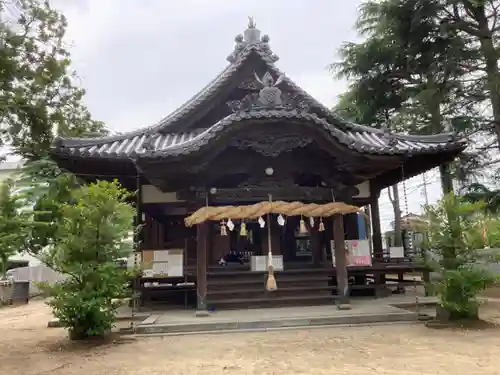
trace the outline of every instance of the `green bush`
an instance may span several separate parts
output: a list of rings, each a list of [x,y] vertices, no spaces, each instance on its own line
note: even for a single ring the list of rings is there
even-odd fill
[[[91,336],[101,336],[108,332],[113,326],[117,301],[129,295],[129,271],[119,266],[119,259],[130,254],[131,246],[126,239],[130,236],[135,210],[129,203],[130,194],[116,182],[99,181],[97,183],[75,189],[72,193],[72,201],[61,205],[63,217],[57,227],[54,245],[49,247],[42,257],[43,262],[55,270],[68,276],[65,280],[54,285],[42,284],[40,288],[51,297],[49,304],[52,308],[54,314],[64,327],[68,328],[73,339],[79,339]]]
[[[496,280],[495,275],[488,270],[488,263],[497,260],[493,257],[485,257],[480,250],[488,246],[495,247],[500,246],[500,219],[486,215],[482,203],[471,203],[450,193],[434,205],[425,207],[425,213],[428,223],[427,237],[425,248],[427,255],[425,261],[430,268],[438,274],[437,280],[433,281],[430,286],[439,298],[441,307],[446,311],[449,319],[477,318],[478,303],[477,296]]]
[[[478,294],[482,292],[496,280],[492,273],[477,265],[465,265],[453,270],[443,270],[441,279],[435,286],[435,291],[440,300],[440,304],[449,315],[449,320],[466,319],[474,319],[478,317],[478,311],[479,303],[477,299]]]

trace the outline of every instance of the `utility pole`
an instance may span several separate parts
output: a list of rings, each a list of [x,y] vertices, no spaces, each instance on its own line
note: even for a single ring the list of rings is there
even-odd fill
[[[423,182],[423,192],[422,190],[424,197],[426,206],[427,205],[429,204],[428,194],[427,185],[428,185],[426,173],[425,172],[422,174]]]

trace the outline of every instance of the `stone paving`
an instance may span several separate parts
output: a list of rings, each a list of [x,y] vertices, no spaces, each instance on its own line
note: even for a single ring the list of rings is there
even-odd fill
[[[406,305],[415,305],[415,298],[408,296],[395,296],[382,299],[369,299],[355,300],[351,302],[352,310],[338,310],[334,305],[322,306],[276,308],[240,310],[224,310],[215,312],[203,317],[197,316],[193,310],[178,310],[153,313],[136,327],[136,332],[142,334],[201,332],[229,330],[249,330],[326,325],[347,325],[389,322],[415,321],[418,317],[416,313],[399,307]],[[423,305],[436,302],[434,298],[420,297],[418,302]]]

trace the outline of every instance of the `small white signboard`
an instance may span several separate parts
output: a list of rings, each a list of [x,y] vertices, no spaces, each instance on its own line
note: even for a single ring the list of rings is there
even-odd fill
[[[268,256],[251,256],[251,271],[262,272],[267,271],[268,267]],[[283,255],[272,255],[272,263],[274,271],[283,271],[284,267],[283,262]]]
[[[183,277],[184,261],[183,249],[170,249],[168,250],[158,250],[152,251],[152,255],[149,262],[145,263],[145,265],[147,264],[148,269],[143,271],[143,277]]]
[[[405,256],[404,251],[404,247],[400,246],[402,247],[389,247],[389,251],[390,257],[391,259],[404,258]]]

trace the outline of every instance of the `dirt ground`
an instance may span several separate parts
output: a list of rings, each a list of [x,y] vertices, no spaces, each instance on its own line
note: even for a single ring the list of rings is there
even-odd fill
[[[255,333],[139,338],[97,347],[88,345],[82,346],[68,343],[64,329],[45,328],[51,314],[41,301],[32,301],[29,305],[12,308],[0,309],[0,374],[19,375],[63,374],[124,375],[139,374],[143,375],[220,374],[281,374],[285,375],[348,374],[352,375],[377,374],[405,375],[420,374],[446,374],[475,373],[484,375],[499,374],[500,362],[500,351],[499,330],[468,331],[432,330],[422,325],[402,325],[278,331]],[[489,303],[483,307],[483,317],[500,323],[500,303]]]

